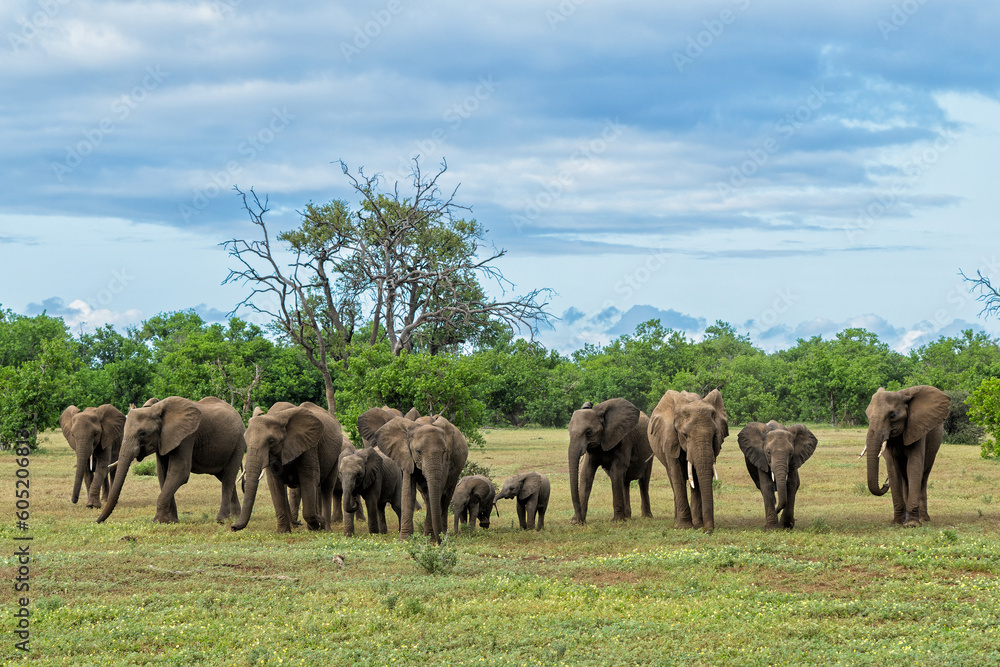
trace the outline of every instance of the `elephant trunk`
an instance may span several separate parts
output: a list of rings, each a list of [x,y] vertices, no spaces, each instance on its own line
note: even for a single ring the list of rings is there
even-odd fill
[[[432,532],[435,542],[440,543],[440,537],[442,533],[447,531],[447,527],[442,524],[442,517],[441,513],[443,500],[442,496],[443,490],[443,485],[441,480],[442,474],[439,468],[425,470],[424,472],[428,488],[428,502],[430,506],[427,510],[430,514],[431,520]]]
[[[879,433],[872,429],[868,429],[866,444],[867,468],[867,483],[869,491],[874,495],[878,496],[882,496],[888,491],[889,487],[888,483],[880,487],[878,483],[880,463],[881,448],[886,439]]]
[[[262,460],[263,454],[252,455],[248,454],[246,461],[244,473],[244,496],[239,519],[231,526],[231,530],[236,531],[244,529],[248,524],[254,506],[260,478],[263,465]]]
[[[715,460],[711,457],[706,457],[696,465],[696,471],[697,479],[701,501],[703,528],[704,531],[710,533],[714,531],[714,505],[713,486],[714,472],[713,468]]]
[[[355,481],[352,477],[343,477],[341,482],[343,497],[343,511],[349,513],[353,513],[357,512],[359,504],[356,495],[357,491]]]
[[[787,503],[787,484],[788,464],[784,461],[776,461],[772,463],[772,471],[777,494],[777,503],[775,507],[775,512],[781,512],[785,507]]]
[[[130,467],[139,454],[139,444],[134,440],[126,440],[122,445],[120,451],[114,479],[107,502],[96,522],[103,523],[115,509],[127,474]]]
[[[91,458],[91,453],[85,445],[79,444],[77,451],[77,461],[72,494],[72,501],[74,504],[78,503],[81,487],[87,472],[90,472]]]
[[[582,506],[579,495],[579,468],[580,460],[582,456],[583,448],[575,446],[572,442],[569,451],[568,459],[569,467],[569,477],[571,492],[571,498],[574,510],[573,523],[583,522],[582,511]]]

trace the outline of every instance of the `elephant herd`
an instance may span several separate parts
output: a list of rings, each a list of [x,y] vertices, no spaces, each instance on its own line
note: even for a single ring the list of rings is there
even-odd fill
[[[401,540],[412,535],[417,490],[426,505],[423,533],[437,540],[447,531],[448,508],[453,507],[455,535],[463,524],[487,528],[498,499],[515,498],[520,528],[542,530],[550,493],[549,479],[534,471],[509,477],[498,491],[485,475],[460,476],[468,458],[468,442],[459,429],[441,415],[423,416],[386,407],[370,409],[357,419],[363,446],[356,448],[345,436],[336,418],[316,404],[275,403],[265,414],[258,408],[245,427],[234,407],[213,396],[196,401],[174,396],[129,409],[127,416],[110,404],[81,410],[71,405],[60,415],[60,428],[77,457],[71,500],[76,503],[85,484],[88,507],[103,508],[97,521],[103,522],[115,511],[131,462],[154,454],[160,490],[154,522],[177,522],[175,493],[192,473],[214,475],[222,484],[218,521],[236,518],[232,531],[244,529],[250,520],[260,479],[266,476],[279,532],[291,532],[301,502],[303,521],[310,530],[328,530],[342,520],[345,535],[353,535],[355,514],[367,515],[369,533],[387,533],[386,505],[397,515]],[[585,523],[596,470],[603,467],[612,482],[613,522],[631,518],[630,485],[638,481],[642,516],[651,517],[649,487],[654,457],[666,468],[674,495],[674,528],[715,529],[713,482],[717,475],[715,463],[729,430],[724,402],[718,389],[705,395],[669,390],[648,416],[623,397],[595,404],[588,402],[573,413],[569,425],[568,461],[574,525]],[[935,387],[923,385],[895,391],[877,390],[866,411],[869,422],[866,445],[868,487],[875,496],[891,491],[894,523],[912,527],[927,521],[927,480],[942,439],[950,398]],[[817,437],[803,425],[786,426],[772,421],[747,423],[736,437],[751,479],[762,494],[766,528],[793,528],[799,469],[817,448]],[[880,457],[885,459],[889,479],[883,487],[878,484]],[[235,489],[241,475],[245,476],[242,506]]]

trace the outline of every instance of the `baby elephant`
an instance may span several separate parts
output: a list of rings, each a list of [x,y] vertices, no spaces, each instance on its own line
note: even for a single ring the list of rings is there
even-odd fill
[[[367,510],[369,534],[388,533],[385,511],[386,504],[390,505],[399,519],[401,512],[402,473],[398,465],[390,458],[377,449],[366,447],[355,451],[352,446],[347,445],[341,455],[339,461],[339,474],[343,493],[344,535],[350,537],[354,532],[354,514],[360,510],[359,497],[364,499]]]
[[[462,477],[458,482],[452,499],[454,514],[454,535],[460,534],[459,524],[469,524],[474,529],[477,517],[481,528],[488,529],[490,522],[490,516],[494,506],[496,492],[493,484],[488,477],[480,475]]]
[[[798,469],[813,453],[817,445],[817,437],[803,425],[796,425],[787,428],[773,420],[766,424],[755,422],[748,423],[738,435],[738,443],[745,456],[748,472],[762,494],[765,512],[766,528],[770,529],[779,527],[777,512],[781,512],[780,527],[791,529],[794,525],[794,506],[795,496],[800,484]],[[778,501],[775,505],[775,491]]]
[[[528,472],[512,476],[505,481],[501,489],[496,495],[496,499],[517,498],[516,506],[520,525],[522,529],[534,529],[536,511],[538,519],[537,530],[542,530],[544,526],[544,517],[550,494],[550,484],[547,477],[536,472]]]

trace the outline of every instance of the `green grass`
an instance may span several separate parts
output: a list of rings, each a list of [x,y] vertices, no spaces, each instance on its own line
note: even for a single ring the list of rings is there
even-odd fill
[[[177,495],[180,524],[151,524],[157,490],[156,478],[129,476],[118,508],[105,524],[96,525],[96,511],[70,502],[74,456],[59,434],[48,432],[31,464],[31,664],[211,665],[456,664],[523,665],[580,664],[884,665],[903,661],[939,665],[1000,665],[1000,502],[992,503],[1000,473],[997,463],[980,459],[978,448],[944,445],[934,469],[928,509],[934,521],[917,530],[890,527],[891,500],[858,493],[864,482],[864,430],[816,428],[821,445],[802,469],[795,532],[765,532],[762,500],[749,478],[733,432],[720,454],[715,534],[672,529],[672,496],[664,469],[655,461],[651,493],[654,518],[611,525],[610,483],[599,471],[587,526],[571,526],[565,431],[536,429],[486,431],[486,449],[473,448],[470,458],[490,469],[497,483],[515,472],[535,469],[549,475],[553,490],[544,532],[519,531],[513,501],[502,501],[488,531],[464,531],[447,546],[457,558],[453,568],[430,575],[393,536],[367,536],[364,522],[355,523],[359,536],[348,540],[338,532],[277,535],[266,486],[262,486],[249,527],[238,534],[214,523],[221,488],[214,478],[195,474]],[[14,456],[0,454],[0,538],[4,540],[3,578],[15,578],[14,540]],[[6,620],[0,656],[13,656],[11,591],[0,611]]]

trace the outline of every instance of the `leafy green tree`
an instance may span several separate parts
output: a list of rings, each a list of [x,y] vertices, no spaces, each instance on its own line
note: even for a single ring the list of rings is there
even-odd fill
[[[1000,344],[984,332],[974,332],[969,328],[957,337],[942,337],[915,350],[910,355],[913,371],[906,379],[905,385],[929,384],[946,391],[953,390],[969,393],[976,389],[986,378],[1000,375]]]
[[[140,405],[152,394],[151,385],[154,372],[151,348],[137,340],[135,331],[131,331],[129,336],[123,336],[110,325],[106,325],[91,334],[82,334],[78,341],[78,353],[81,367],[72,375],[67,401],[80,407],[93,406],[111,403],[125,413],[130,404]]]
[[[984,428],[989,436],[981,445],[981,456],[985,459],[1000,459],[1000,377],[993,377],[985,380],[972,393],[967,400],[969,407],[968,415],[974,423]]]
[[[19,439],[26,439],[31,450],[37,446],[38,431],[55,427],[64,407],[67,384],[74,365],[74,347],[63,329],[63,335],[41,340],[32,350],[34,357],[14,365],[0,366],[0,443],[7,448]]]

